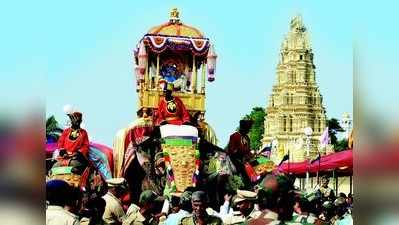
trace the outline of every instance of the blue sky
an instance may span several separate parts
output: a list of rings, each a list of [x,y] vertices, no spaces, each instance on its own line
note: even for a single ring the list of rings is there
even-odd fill
[[[84,114],[84,121],[89,134],[96,141],[110,145],[117,130],[126,126],[135,118],[137,95],[135,91],[132,57],[132,51],[141,37],[153,26],[166,22],[171,8],[175,7],[179,9],[182,22],[199,28],[214,44],[218,56],[216,82],[207,83],[207,120],[216,130],[221,146],[225,145],[229,136],[237,126],[239,119],[255,106],[265,107],[275,80],[275,72],[281,43],[289,28],[290,19],[297,14],[301,14],[310,34],[316,68],[316,77],[327,111],[328,117],[340,118],[343,112],[352,112],[353,70],[353,12],[351,6],[323,1],[253,1],[244,3],[228,4],[223,1],[65,1],[64,2],[26,3],[10,2],[1,9],[1,26],[9,32],[0,37],[2,49],[9,53],[0,63],[0,72],[7,75],[4,92],[14,93],[18,99],[25,104],[40,98],[46,104],[46,116],[54,114],[62,124],[67,119],[61,107],[66,104],[71,104],[79,108]],[[13,101],[4,98],[5,105],[13,105]],[[24,95],[24,90],[33,91],[33,95]],[[10,88],[14,85],[18,86],[17,90]]]

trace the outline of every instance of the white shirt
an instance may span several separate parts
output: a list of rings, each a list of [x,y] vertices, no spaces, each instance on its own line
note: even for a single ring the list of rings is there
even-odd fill
[[[169,215],[168,216],[164,223],[164,225],[177,225],[183,217],[189,216],[190,214],[190,213],[182,209],[180,209],[177,213],[173,213]]]
[[[80,223],[77,216],[70,212],[64,209],[63,207],[59,206],[49,205],[46,211],[46,225],[80,225]]]
[[[108,224],[114,224],[118,222],[121,223],[125,217],[125,213],[123,209],[121,201],[117,198],[111,193],[107,191],[107,194],[102,197],[106,202],[105,210],[103,216],[103,220]]]
[[[219,212],[211,208],[210,207],[206,209],[206,211],[208,214],[209,215],[215,216],[221,218],[223,220],[227,217],[232,215],[233,214],[233,210],[230,206],[229,208],[229,201],[225,201],[223,205],[220,206],[220,208]]]
[[[230,206],[229,203],[229,201],[225,201],[223,205],[220,206],[220,210],[219,213],[220,217],[230,214],[232,214],[233,210]]]

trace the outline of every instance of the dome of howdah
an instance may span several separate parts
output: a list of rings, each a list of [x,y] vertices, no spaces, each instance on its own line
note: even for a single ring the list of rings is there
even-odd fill
[[[181,23],[178,10],[176,8],[172,9],[172,10],[170,14],[170,19],[168,22],[158,26],[152,27],[148,32],[148,34],[157,35],[174,36],[178,36],[194,38],[202,38],[204,37],[201,31],[193,27]]]

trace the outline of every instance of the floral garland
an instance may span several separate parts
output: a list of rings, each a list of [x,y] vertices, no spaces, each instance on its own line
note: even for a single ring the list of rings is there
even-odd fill
[[[175,37],[162,36],[160,35],[155,36],[147,34],[142,38],[145,44],[150,47],[151,51],[157,53],[161,53],[167,49],[178,51],[183,50],[191,50],[192,54],[197,56],[201,56],[205,55],[208,51],[210,44],[209,39],[206,38],[202,39],[197,38]],[[135,53],[136,56],[137,49]]]

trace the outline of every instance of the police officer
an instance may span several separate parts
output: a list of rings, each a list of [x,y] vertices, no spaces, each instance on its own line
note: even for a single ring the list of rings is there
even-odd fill
[[[124,178],[113,178],[107,180],[108,192],[103,197],[106,203],[105,210],[103,216],[103,220],[108,224],[121,224],[125,217],[125,213],[122,206],[121,197],[125,194],[127,190],[126,186],[126,182]]]
[[[234,198],[233,203],[239,211],[233,211],[232,215],[227,216],[224,220],[224,224],[242,224],[251,219],[257,218],[260,214],[260,212],[259,211],[254,209],[254,204],[257,198],[257,194],[255,192],[244,190],[237,190],[237,194]]]
[[[206,212],[207,204],[208,206],[207,196],[205,192],[201,191],[197,191],[192,194],[191,205],[192,203],[192,208],[193,210],[192,215],[182,218],[178,225],[221,225],[223,224],[222,220],[218,217],[210,215]]]
[[[260,214],[257,218],[249,220],[248,224],[253,225],[279,224],[280,225],[301,225],[301,223],[291,221],[294,209],[294,195],[292,183],[286,176],[280,175],[277,176],[273,175],[267,175],[261,183],[260,186],[261,189],[258,192],[259,203],[259,207],[261,211],[261,216]]]
[[[157,212],[157,204],[162,202],[163,198],[157,195],[154,191],[150,190],[144,190],[140,195],[139,202],[139,206],[132,204],[127,211],[126,215],[126,219],[124,220],[123,225],[154,225],[159,224],[155,215]]]
[[[46,199],[49,205],[46,210],[46,225],[55,225],[59,224],[72,225],[76,225],[80,224],[77,216],[71,212],[65,209],[65,207],[72,196],[72,189],[66,181],[60,180],[52,180],[46,183]]]

